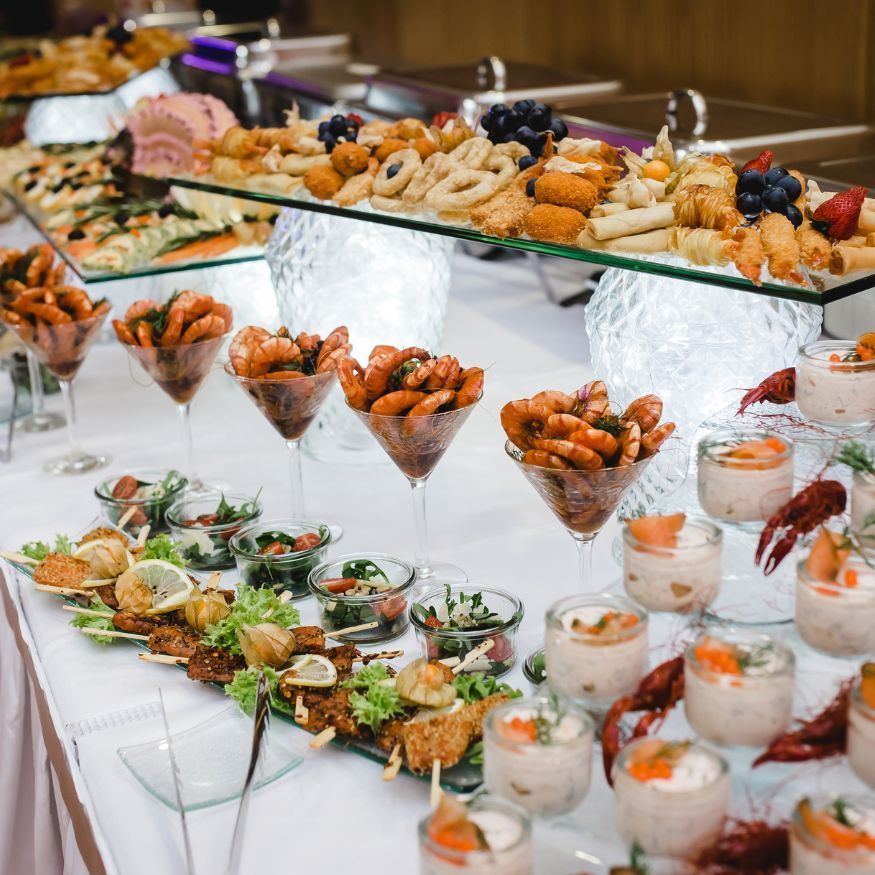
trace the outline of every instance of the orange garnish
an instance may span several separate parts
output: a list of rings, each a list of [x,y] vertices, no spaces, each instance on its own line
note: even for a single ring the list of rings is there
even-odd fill
[[[674,547],[677,543],[677,533],[682,530],[685,522],[685,513],[677,513],[669,515],[659,516],[661,515],[645,516],[626,520],[626,524],[635,539],[644,544],[655,546]]]
[[[428,825],[428,833],[431,840],[441,846],[455,851],[466,852],[480,849],[482,845],[477,827],[469,818],[467,807],[449,794],[444,794]]]
[[[732,645],[710,636],[704,636],[696,646],[694,652],[696,659],[706,668],[719,674],[738,675],[742,673]]]
[[[841,357],[838,354],[834,353],[829,356],[829,361],[833,362],[837,362],[841,361]]]
[[[861,847],[871,848],[875,847],[875,837],[869,836],[839,822],[836,818],[826,811],[815,811],[811,806],[810,802],[806,799],[799,804],[799,812],[803,823],[810,834],[820,840],[842,850],[849,850]]]
[[[602,635],[608,636],[612,633],[634,627],[638,622],[637,616],[630,613],[621,613],[613,611],[607,611],[598,622],[592,625],[587,625],[576,618],[572,623],[572,630],[581,634]]]
[[[856,347],[856,353],[859,357],[861,361],[870,361],[875,359],[875,332],[867,332],[858,339]]]
[[[753,440],[745,441],[732,449],[728,454],[731,458],[744,459],[759,459],[768,458],[783,453],[786,449],[786,445],[778,438],[772,436],[763,440]]]
[[[844,539],[841,534],[822,527],[816,539],[806,560],[806,571],[813,579],[824,582],[835,582],[841,569],[849,555],[848,549],[838,549]]]
[[[662,758],[657,758],[637,763],[633,763],[628,766],[628,772],[632,777],[641,782],[646,782],[655,779],[670,779],[673,774],[673,767],[668,761]]]
[[[537,727],[535,721],[531,719],[526,719],[516,716],[509,720],[505,720],[497,724],[500,734],[507,740],[517,743],[528,744],[535,743],[537,739]]]
[[[427,685],[431,687],[441,686],[443,683],[444,674],[440,667],[432,663],[427,663],[424,670],[424,680]]]
[[[858,584],[858,576],[856,570],[852,569],[846,569],[844,576],[844,585],[849,588],[855,588]]]
[[[875,663],[867,662],[861,668],[860,696],[863,702],[870,708],[875,709]]]

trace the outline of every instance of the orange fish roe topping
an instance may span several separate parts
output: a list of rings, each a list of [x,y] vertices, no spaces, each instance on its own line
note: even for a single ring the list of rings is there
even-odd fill
[[[638,625],[638,618],[635,614],[612,611],[607,611],[595,624],[589,625],[577,618],[572,621],[572,630],[580,634],[601,635],[611,635]]]
[[[515,716],[508,720],[502,721],[496,725],[500,734],[506,739],[512,742],[524,744],[534,744],[537,740],[537,726],[535,720],[531,719],[526,719],[519,716]]]
[[[650,739],[640,745],[632,752],[626,765],[626,769],[630,776],[641,782],[646,782],[656,779],[670,779],[674,771],[674,765],[678,762],[689,747],[689,742],[667,742],[657,739]]]
[[[863,848],[875,851],[875,836],[869,835],[841,822],[837,815],[828,810],[815,811],[808,800],[804,799],[799,806],[799,815],[805,827],[812,836],[836,848],[844,850],[851,850]],[[832,804],[834,808],[838,806],[838,799]]]
[[[720,674],[741,675],[742,671],[733,646],[710,636],[704,636],[695,647],[694,654],[697,660],[704,668]]]
[[[862,701],[870,708],[875,709],[875,663],[871,662],[866,662],[861,668],[861,672],[860,693]]]

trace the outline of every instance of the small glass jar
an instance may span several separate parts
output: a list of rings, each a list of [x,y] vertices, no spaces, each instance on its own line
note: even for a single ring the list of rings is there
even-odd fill
[[[441,586],[428,590],[413,605],[410,612],[412,623],[423,654],[428,660],[458,658],[463,660],[469,652],[490,639],[495,643],[490,649],[466,665],[462,673],[482,671],[489,675],[497,677],[509,671],[516,661],[516,635],[524,613],[522,602],[511,593],[497,589],[481,587],[468,583],[449,587]],[[427,622],[430,607],[438,611],[445,603],[448,596],[458,602],[461,593],[468,597],[482,593],[482,603],[499,616],[503,621],[492,627],[481,629],[452,629],[436,628]]]
[[[730,629],[717,629],[701,637],[688,647],[685,656],[685,685],[684,704],[687,720],[698,735],[713,743],[724,746],[765,747],[786,730],[792,719],[794,692],[795,658],[791,649],[785,644],[765,635]],[[721,672],[702,662],[697,655],[707,637],[719,643],[735,645],[757,662],[739,674]]]
[[[552,605],[546,613],[545,666],[549,686],[561,695],[594,708],[607,708],[618,697],[632,693],[648,669],[648,619],[646,611],[625,597],[606,593],[566,597]],[[635,622],[616,632],[599,634],[576,630],[575,625],[593,626],[609,613],[632,616]]]
[[[315,567],[310,573],[308,580],[309,590],[314,595],[319,606],[320,624],[328,634],[339,630],[370,623],[378,623],[375,627],[344,635],[344,641],[355,643],[376,643],[396,638],[405,632],[409,624],[408,601],[416,576],[413,565],[383,553],[356,553],[336,557]],[[333,593],[327,589],[325,582],[345,577],[343,568],[350,562],[369,562],[386,575],[387,591],[371,595],[347,595],[342,592]]]
[[[875,361],[841,361],[856,351],[855,341],[825,340],[811,343],[800,348],[796,366],[795,401],[805,418],[824,424],[836,426],[863,426],[875,420]],[[838,360],[829,360],[834,355]]]
[[[855,471],[853,475],[851,498],[851,529],[859,538],[863,547],[868,550],[875,550],[875,475],[865,472]]]
[[[431,812],[419,822],[420,875],[457,875],[461,872],[470,875],[531,875],[533,868],[533,851],[530,819],[526,812],[509,801],[482,794],[468,804],[469,816],[485,837],[490,850],[461,850],[438,843],[430,833]]]
[[[793,496],[794,446],[787,438],[765,431],[745,429],[723,429],[708,433],[700,443],[698,450],[698,496],[700,505],[710,517],[729,523],[759,523],[767,520]],[[736,446],[747,441],[763,441],[775,437],[784,444],[784,451],[765,458],[736,458],[726,455]]]
[[[629,765],[640,745],[654,743],[653,738],[641,738],[626,745],[616,759],[613,771],[616,825],[622,839],[630,845],[637,844],[646,853],[693,859],[715,844],[722,831],[730,796],[731,782],[728,763],[715,752],[693,741],[675,769],[683,774],[674,786],[669,779],[640,780],[629,773]]]
[[[294,599],[309,595],[308,578],[314,567],[324,560],[325,553],[332,540],[331,531],[327,525],[297,520],[272,520],[253,525],[239,531],[231,539],[229,545],[243,583],[256,588],[272,588],[276,593],[289,592]],[[318,543],[307,549],[278,555],[260,552],[276,533],[291,539],[306,535],[314,535],[319,538]]]
[[[808,573],[804,559],[797,565],[797,583],[795,591],[795,621],[800,637],[813,648],[833,656],[853,656],[875,653],[875,571],[864,562],[852,559],[847,562],[840,573],[845,575],[852,570],[856,576],[855,586],[848,586],[839,582],[826,582],[815,579]]]
[[[839,847],[812,833],[803,814],[803,806],[809,806],[813,812],[820,812],[832,802],[831,798],[822,796],[800,800],[794,812],[790,829],[790,875],[872,875],[875,871],[875,849],[862,847],[850,848]],[[858,810],[866,812],[868,823],[875,822],[875,797],[846,797],[842,799]]]
[[[182,495],[188,483],[187,479],[176,470],[135,470],[103,480],[95,488],[94,493],[104,515],[115,526],[125,514],[131,513],[124,530],[136,537],[144,526],[148,525],[152,535],[168,531],[165,513]],[[114,487],[123,476],[132,477],[136,480],[141,497],[117,498],[112,495]]]
[[[231,568],[236,564],[228,546],[231,538],[240,530],[255,523],[261,516],[263,508],[257,497],[216,491],[203,491],[188,495],[175,503],[167,512],[166,519],[175,540],[179,543],[181,553],[188,567],[201,570],[211,570]],[[235,507],[247,507],[249,511],[243,519],[227,523],[198,522],[198,517],[208,518],[214,514],[222,500]]]
[[[533,814],[556,815],[573,810],[585,797],[590,785],[595,726],[592,719],[580,706],[557,697],[537,696],[529,699],[513,699],[491,710],[484,721],[484,784],[489,792],[514,802]],[[552,727],[548,737],[537,735],[535,740],[503,728],[515,718],[525,722],[546,719]]]
[[[870,788],[875,789],[875,710],[862,700],[860,681],[852,689],[850,700],[847,745],[848,762],[853,772]]]
[[[674,612],[683,613],[703,609],[712,603],[719,591],[722,577],[722,555],[723,539],[722,530],[710,520],[701,516],[687,516],[674,546],[659,546],[640,542],[628,526],[623,526],[623,563],[624,587],[627,595],[651,612]]]

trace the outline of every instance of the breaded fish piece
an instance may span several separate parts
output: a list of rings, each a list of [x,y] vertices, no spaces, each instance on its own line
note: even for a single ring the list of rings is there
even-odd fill
[[[778,213],[767,213],[759,225],[763,245],[768,261],[769,270],[774,278],[803,283],[805,279],[799,270],[800,260],[800,247],[796,239],[792,223],[784,216]]]
[[[77,588],[89,576],[90,566],[88,562],[65,554],[57,553],[49,553],[33,570],[33,579],[35,583],[52,586]]]
[[[487,235],[501,238],[518,237],[523,233],[526,218],[535,205],[534,200],[527,195],[524,188],[518,185],[512,185],[500,191],[484,202],[470,209],[470,218],[475,227]]]
[[[586,225],[587,218],[579,211],[568,207],[557,206],[549,204],[537,204],[527,216],[524,223],[524,231],[534,239],[565,244],[574,245]]]
[[[574,174],[560,171],[548,171],[538,178],[534,185],[535,200],[540,204],[550,204],[562,207],[568,207],[587,214],[600,200],[598,187],[590,181]]]

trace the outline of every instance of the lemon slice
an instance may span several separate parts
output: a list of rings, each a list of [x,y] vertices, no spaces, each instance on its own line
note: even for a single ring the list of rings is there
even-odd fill
[[[184,570],[169,562],[157,559],[148,559],[135,562],[126,573],[133,573],[153,592],[152,607],[145,611],[146,616],[165,613],[183,607],[187,602],[194,585]]]
[[[283,681],[287,684],[309,687],[331,687],[337,682],[337,671],[335,665],[327,658],[318,654],[302,654],[292,658],[290,666],[283,674]]]
[[[72,554],[73,558],[78,558],[87,561],[87,555],[98,547],[107,546],[108,542],[104,539],[95,539],[83,543],[76,548]]]

